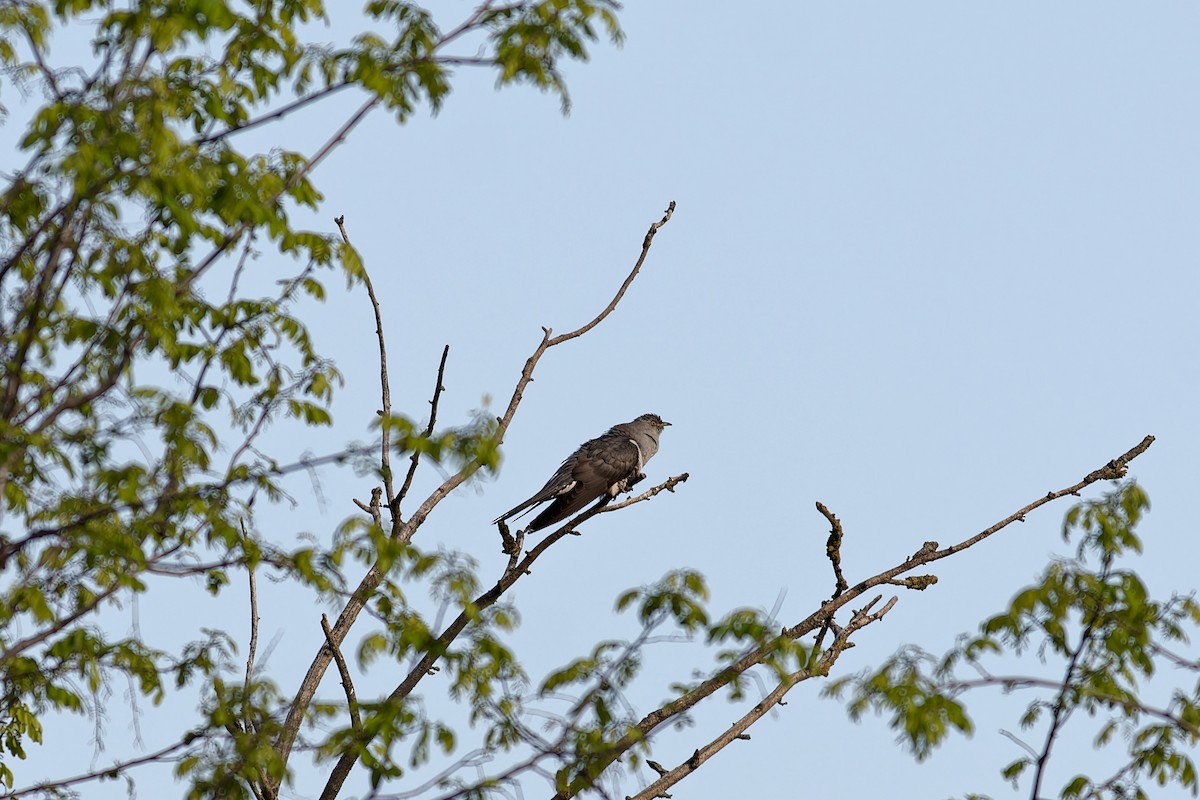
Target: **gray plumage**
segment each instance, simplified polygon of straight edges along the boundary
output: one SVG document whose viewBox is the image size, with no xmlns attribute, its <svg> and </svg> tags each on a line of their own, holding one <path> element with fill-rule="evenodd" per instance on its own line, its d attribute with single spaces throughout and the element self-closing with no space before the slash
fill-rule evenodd
<svg viewBox="0 0 1200 800">
<path fill-rule="evenodd" d="M 536 531 L 572 516 L 593 501 L 609 501 L 645 477 L 642 468 L 659 449 L 659 438 L 664 428 L 670 424 L 654 414 L 645 414 L 630 422 L 615 425 L 602 435 L 586 442 L 567 458 L 540 491 L 496 519 L 493 524 L 518 516 L 535 506 L 549 501 L 550 505 L 541 511 L 526 528 L 527 532 Z"/>
</svg>

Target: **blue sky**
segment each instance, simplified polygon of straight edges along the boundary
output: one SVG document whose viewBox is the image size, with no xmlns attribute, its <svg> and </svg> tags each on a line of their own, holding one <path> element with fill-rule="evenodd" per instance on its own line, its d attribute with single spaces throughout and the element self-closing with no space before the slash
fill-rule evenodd
<svg viewBox="0 0 1200 800">
<path fill-rule="evenodd" d="M 533 492 L 579 442 L 647 411 L 673 422 L 649 471 L 652 481 L 686 471 L 692 478 L 673 495 L 590 522 L 584 536 L 561 542 L 514 595 L 525 622 L 512 640 L 537 677 L 604 638 L 631 635 L 630 622 L 611 611 L 617 594 L 686 565 L 709 577 L 715 609 L 779 606 L 781 624 L 802 619 L 832 592 L 819 499 L 845 521 L 844 567 L 852 583 L 900 561 L 927 540 L 959 541 L 1052 489 L 1063 488 L 1153 433 L 1159 439 L 1132 469 L 1154 502 L 1137 568 L 1159 594 L 1196 588 L 1195 454 L 1200 451 L 1196 212 L 1200 210 L 1199 9 L 1194 3 L 796 3 L 742 4 L 629 3 L 624 47 L 596 46 L 592 62 L 567 69 L 574 109 L 564 119 L 554 98 L 525 89 L 495 91 L 491 74 L 462 71 L 442 113 L 400 126 L 378 111 L 316 173 L 327 199 L 312 225 L 327 228 L 342 214 L 384 306 L 396 409 L 423 416 L 442 345 L 451 344 L 441 421 L 455 424 L 480 407 L 502 410 L 544 324 L 561 333 L 590 319 L 610 298 L 637 256 L 646 229 L 672 199 L 679 204 L 625 301 L 599 329 L 545 356 L 508 436 L 499 478 L 461 488 L 422 531 L 417 544 L 467 550 L 491 573 L 502 568 L 491 518 Z M 1016 731 L 1023 698 L 978 697 L 977 733 L 915 766 L 879 719 L 855 724 L 811 682 L 793 690 L 786 705 L 673 791 L 690 800 L 759 796 L 942 798 L 975 790 L 1015 797 L 997 771 L 1021 753 L 999 730 Z M 1063 502 L 932 570 L 941 581 L 926 593 L 905 593 L 886 620 L 862 632 L 838 670 L 865 669 L 907 642 L 939 651 L 1008 601 L 1062 545 Z M 365 295 L 336 283 L 311 326 L 347 376 L 330 433 L 275 432 L 273 443 L 285 453 L 324 452 L 366 436 L 379 397 L 373 321 Z M 324 542 L 371 485 L 350 471 L 324 471 L 317 493 L 305 479 L 295 481 L 297 505 L 261 513 L 285 541 L 306 530 Z M 287 692 L 320 639 L 319 608 L 260 586 L 261 637 L 279 640 L 271 658 Z M 241 597 L 213 603 L 142 603 L 140 623 L 150 636 L 183 626 L 242 626 Z M 358 100 L 344 96 L 254 135 L 256 145 L 315 149 Z M 705 659 L 679 644 L 656 650 L 635 701 L 644 713 Z M 743 712 L 721 700 L 681 733 L 665 735 L 652 757 L 673 767 Z M 1051 787 L 1095 762 L 1084 727 L 1068 733 Z M 110 753 L 126 751 L 132 738 L 118 709 L 110 725 Z M 449 1 L 436 8 L 447 26 L 469 8 Z M 123 796 L 118 786 L 85 790 L 84 797 Z M 320 787 L 300 785 L 291 797 L 316 797 Z M 259 260 L 265 284 L 278 265 Z"/>
</svg>

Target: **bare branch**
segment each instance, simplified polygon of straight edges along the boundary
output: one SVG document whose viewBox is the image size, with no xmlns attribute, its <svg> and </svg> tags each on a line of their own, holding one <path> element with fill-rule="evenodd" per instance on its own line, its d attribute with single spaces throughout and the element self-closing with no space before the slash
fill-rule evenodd
<svg viewBox="0 0 1200 800">
<path fill-rule="evenodd" d="M 366 504 L 356 499 L 352 498 L 354 503 L 362 510 L 370 515 L 376 527 L 382 529 L 381 497 L 383 489 L 377 486 L 372 488 L 370 504 Z"/>
<path fill-rule="evenodd" d="M 379 350 L 381 395 L 383 424 L 380 460 L 388 507 L 393 509 L 395 500 L 393 479 L 390 466 L 390 430 L 388 422 L 391 415 L 391 401 L 387 354 L 384 331 L 380 307 L 369 273 L 364 266 L 361 272 L 373 310 L 376 326 L 376 332 Z M 334 219 L 345 243 L 352 246 L 344 224 L 344 214 Z"/>
<path fill-rule="evenodd" d="M 648 254 L 654 238 L 660 228 L 667 224 L 671 218 L 676 207 L 676 202 L 671 200 L 662 218 L 658 222 L 652 223 L 644 239 L 641 252 L 632 270 L 606 308 L 592 320 L 583 326 L 571 332 L 557 336 L 550 340 L 548 347 L 552 347 L 569 340 L 585 334 L 605 319 L 616 307 L 640 271 Z"/>
<path fill-rule="evenodd" d="M 929 562 L 941 559 L 974 545 L 1042 505 L 1066 495 L 1074 495 L 1087 486 L 1100 480 L 1121 478 L 1125 473 L 1127 464 L 1147 449 L 1155 438 L 1148 435 L 1136 446 L 1101 469 L 1089 473 L 1084 479 L 1065 489 L 1049 493 L 967 540 L 942 550 L 933 542 L 928 542 L 915 554 L 896 566 L 851 587 L 839 596 L 822 604 L 821 608 L 796 625 L 782 631 L 781 638 L 795 640 L 821 628 L 831 628 L 831 619 L 836 612 L 875 587 L 888 584 L 901 575 Z M 656 729 L 689 710 L 743 673 L 762 662 L 779 645 L 777 639 L 766 643 L 726 666 L 688 692 L 646 715 L 629 733 L 614 745 L 598 769 L 617 760 L 634 745 L 646 739 Z M 586 788 L 582 782 L 575 782 L 563 792 L 554 794 L 555 800 L 566 800 Z M 856 615 L 846 627 L 837 631 L 837 640 L 841 640 L 854 627 Z M 891 608 L 894 598 L 883 611 Z"/>
<path fill-rule="evenodd" d="M 1029 753 L 1035 760 L 1038 756 L 1037 751 L 1028 744 L 1011 732 L 1000 728 L 999 733 L 1004 736 L 1024 750 Z"/>
<path fill-rule="evenodd" d="M 677 204 L 672 200 L 660 221 L 652 223 L 644 239 L 641 252 L 633 268 L 622 284 L 611 302 L 593 319 L 578 329 L 552 338 L 552 329 L 543 328 L 544 335 L 540 344 L 527 361 L 519 379 L 504 415 L 499 419 L 499 435 L 501 442 L 513 418 L 534 370 L 541 357 L 549 348 L 578 337 L 589 331 L 601 322 L 614 310 L 641 269 L 656 234 L 671 218 Z"/>
<path fill-rule="evenodd" d="M 851 634 L 871 623 L 880 620 L 896 603 L 894 596 L 878 613 L 869 611 L 880 598 L 876 597 L 863 609 L 855 613 L 850 623 L 842 629 L 815 668 L 793 672 L 783 677 L 774 689 L 748 712 L 709 743 L 695 750 L 691 757 L 674 769 L 666 770 L 660 765 L 651 766 L 661 775 L 658 779 L 629 800 L 651 800 L 666 796 L 667 790 L 695 771 L 715 754 L 733 742 L 748 739 L 747 729 L 776 706 L 795 685 L 814 676 L 826 674 L 839 657 L 848 647 Z"/>
<path fill-rule="evenodd" d="M 1102 480 L 1118 480 L 1126 475 L 1128 463 L 1146 451 L 1156 438 L 1148 434 L 1139 444 L 1103 467 L 1090 473 L 1077 483 L 1062 490 L 1048 492 L 1046 496 L 1027 505 L 989 528 L 962 542 L 937 553 L 926 561 L 937 560 L 974 545 L 1015 521 L 1023 521 L 1026 514 L 1052 501 L 1068 495 L 1076 496 L 1083 489 L 1092 484 Z"/>
</svg>

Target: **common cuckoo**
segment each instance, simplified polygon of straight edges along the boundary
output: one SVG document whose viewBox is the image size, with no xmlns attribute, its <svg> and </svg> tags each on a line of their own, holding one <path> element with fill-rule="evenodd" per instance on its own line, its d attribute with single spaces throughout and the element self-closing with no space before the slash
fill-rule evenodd
<svg viewBox="0 0 1200 800">
<path fill-rule="evenodd" d="M 571 516 L 593 501 L 607 502 L 624 492 L 645 477 L 642 468 L 659 449 L 659 438 L 664 428 L 670 425 L 655 414 L 645 414 L 630 422 L 615 425 L 602 435 L 586 442 L 567 458 L 539 492 L 494 520 L 494 525 L 548 501 L 550 505 L 541 511 L 526 528 L 527 532 L 537 531 Z"/>
</svg>

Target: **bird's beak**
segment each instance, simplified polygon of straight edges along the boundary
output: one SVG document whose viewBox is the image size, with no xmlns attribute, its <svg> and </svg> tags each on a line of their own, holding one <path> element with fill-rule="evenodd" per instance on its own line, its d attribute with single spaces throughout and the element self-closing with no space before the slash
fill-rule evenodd
<svg viewBox="0 0 1200 800">
<path fill-rule="evenodd" d="M 664 421 L 661 422 L 661 423 L 663 427 L 667 427 L 672 425 L 672 423 Z"/>
</svg>

